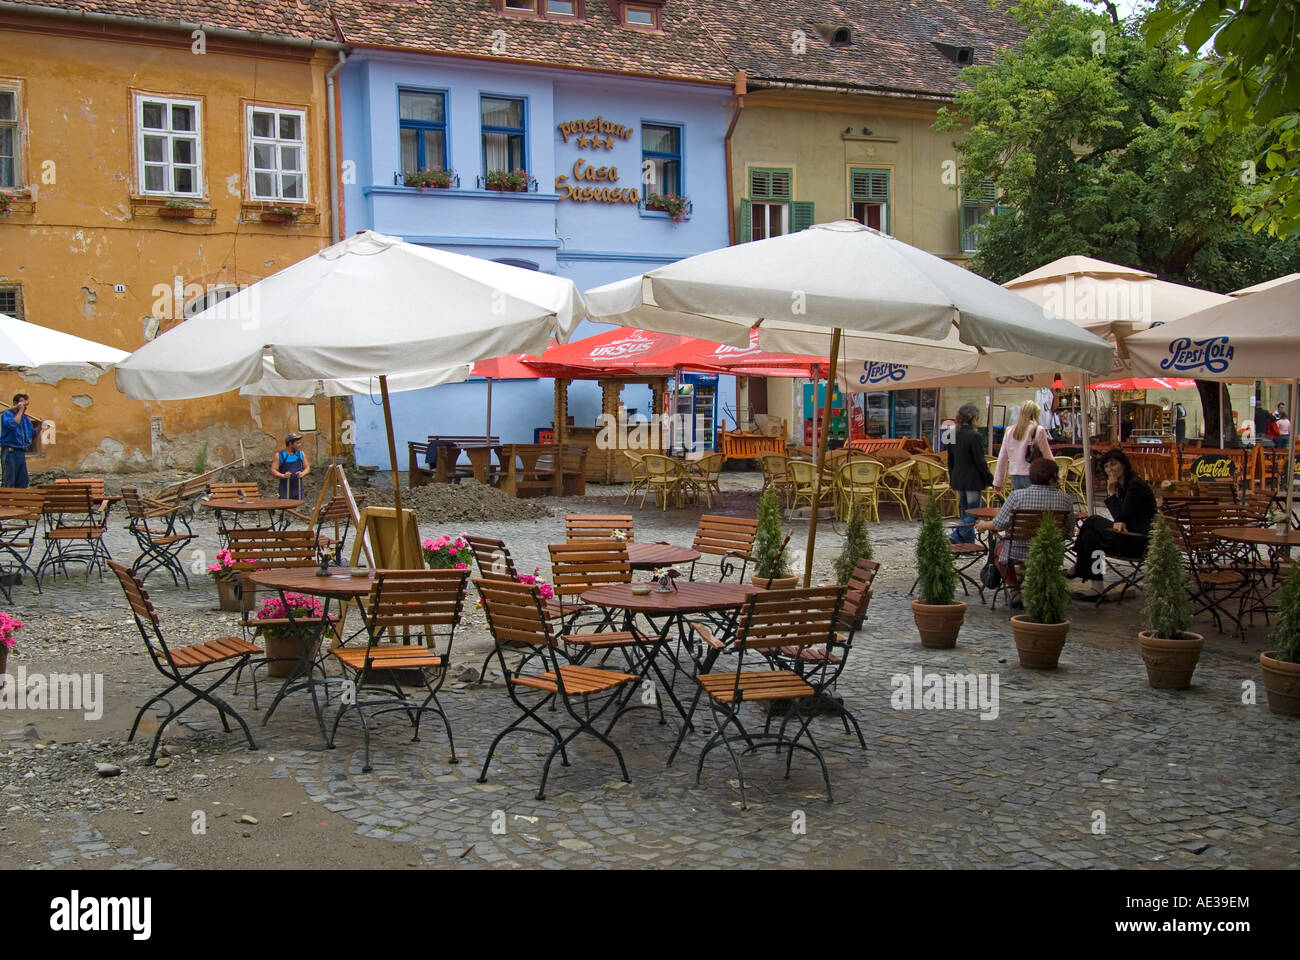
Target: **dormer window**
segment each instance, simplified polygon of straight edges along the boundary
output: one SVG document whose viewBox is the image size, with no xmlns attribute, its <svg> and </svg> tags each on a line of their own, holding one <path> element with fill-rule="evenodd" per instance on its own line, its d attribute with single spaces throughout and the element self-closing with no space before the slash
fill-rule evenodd
<svg viewBox="0 0 1300 960">
<path fill-rule="evenodd" d="M 852 30 L 846 27 L 842 27 L 835 30 L 830 40 L 830 46 L 835 47 L 842 47 L 852 45 Z"/>
<path fill-rule="evenodd" d="M 961 46 L 935 41 L 931 41 L 939 52 L 953 63 L 962 67 L 971 65 L 974 61 L 974 48 L 970 46 Z"/>
<path fill-rule="evenodd" d="M 629 28 L 651 31 L 662 31 L 662 10 L 665 0 L 607 0 L 611 10 L 620 25 Z"/>
<path fill-rule="evenodd" d="M 582 0 L 493 0 L 498 12 L 540 19 L 573 20 L 579 19 L 583 16 Z"/>
</svg>

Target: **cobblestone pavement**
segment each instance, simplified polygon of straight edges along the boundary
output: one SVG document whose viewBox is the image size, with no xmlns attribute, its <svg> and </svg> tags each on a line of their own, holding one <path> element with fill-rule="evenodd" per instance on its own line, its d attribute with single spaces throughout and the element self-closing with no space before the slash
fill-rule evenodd
<svg viewBox="0 0 1300 960">
<path fill-rule="evenodd" d="M 814 759 L 797 753 L 787 781 L 783 762 L 768 750 L 744 758 L 749 810 L 740 809 L 739 783 L 725 750 L 711 752 L 697 787 L 695 762 L 709 731 L 706 712 L 672 767 L 664 766 L 678 727 L 659 724 L 654 710 L 636 710 L 619 720 L 613 735 L 626 757 L 632 783 L 624 784 L 609 750 L 587 737 L 571 747 L 572 767 L 553 766 L 546 800 L 533 799 L 549 740 L 526 734 L 508 737 L 498 749 L 486 784 L 476 782 L 491 737 L 517 715 L 498 680 L 484 685 L 449 682 L 442 699 L 454 728 L 460 764 L 450 766 L 445 736 L 436 718 L 426 718 L 418 744 L 394 714 L 373 730 L 373 772 L 363 774 L 360 727 L 344 722 L 335 750 L 324 750 L 308 698 L 295 695 L 264 728 L 246 687 L 230 698 L 248 717 L 263 750 L 250 755 L 202 709 L 170 741 L 200 757 L 235 758 L 232 785 L 256 768 L 301 785 L 312 805 L 346 818 L 360 835 L 402 844 L 411 864 L 465 867 L 652 866 L 835 867 L 1295 867 L 1300 864 L 1297 725 L 1245 697 L 1244 681 L 1258 681 L 1259 630 L 1247 642 L 1210 635 L 1190 691 L 1150 690 L 1136 647 L 1137 603 L 1080 609 L 1058 672 L 1020 669 L 1004 614 L 971 602 L 957 649 L 941 652 L 920 647 L 907 602 L 914 523 L 886 521 L 871 531 L 886 570 L 838 689 L 867 733 L 867 753 L 828 715 L 813 724 L 829 768 L 836 802 L 829 803 Z M 14 609 L 41 626 L 24 638 L 23 658 L 48 665 L 63 651 L 74 666 L 86 637 L 118 664 L 108 678 L 108 695 L 137 705 L 158 688 L 114 583 L 72 579 L 35 595 L 19 586 Z M 31 865 L 162 868 L 172 864 L 108 842 L 77 808 L 31 817 L 31 779 L 11 790 L 2 837 L 36 831 L 46 853 Z M 996 719 L 976 709 L 894 709 L 892 677 L 911 679 L 917 667 L 924 673 L 977 673 L 998 681 Z M 567 508 L 621 512 L 621 499 L 550 502 L 558 515 L 539 521 L 474 526 L 509 542 L 521 569 L 542 566 Z M 189 593 L 157 577 L 149 583 L 165 621 L 202 625 L 207 636 L 229 631 L 229 614 L 210 613 L 214 592 L 202 576 Z M 696 516 L 647 510 L 637 515 L 637 538 L 688 542 Z M 481 663 L 489 642 L 478 611 L 457 635 L 454 674 Z M 841 538 L 831 529 L 820 537 L 817 572 L 823 576 Z M 320 851 L 301 848 L 291 865 L 314 866 Z M 202 788 L 177 787 L 181 802 L 203 796 Z M 134 556 L 115 530 L 114 554 Z M 209 524 L 197 548 L 216 548 Z M 690 696 L 691 680 L 678 676 L 678 695 Z M 729 505 L 735 513 L 751 509 L 752 497 Z M 23 752 L 10 730 L 9 755 Z M 125 738 L 116 728 L 95 735 Z"/>
</svg>

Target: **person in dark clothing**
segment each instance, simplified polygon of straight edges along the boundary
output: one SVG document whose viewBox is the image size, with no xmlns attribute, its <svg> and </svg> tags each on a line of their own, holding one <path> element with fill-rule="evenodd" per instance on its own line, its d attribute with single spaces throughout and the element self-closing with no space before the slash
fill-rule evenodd
<svg viewBox="0 0 1300 960">
<path fill-rule="evenodd" d="M 1186 408 L 1180 403 L 1174 403 L 1175 429 L 1175 440 L 1177 444 L 1184 444 L 1186 441 Z"/>
<path fill-rule="evenodd" d="M 1090 517 L 1082 523 L 1075 542 L 1076 564 L 1074 577 L 1090 583 L 1091 591 L 1075 592 L 1077 598 L 1095 597 L 1104 590 L 1103 566 L 1094 559 L 1098 551 L 1139 559 L 1144 555 L 1151 526 L 1157 511 L 1155 496 L 1149 484 L 1135 473 L 1126 454 L 1117 448 L 1104 454 L 1100 462 L 1107 479 L 1107 498 L 1105 502 L 1112 519 L 1096 516 Z"/>
<path fill-rule="evenodd" d="M 966 513 L 968 509 L 979 506 L 982 502 L 983 490 L 991 484 L 993 479 L 987 464 L 983 437 L 975 427 L 979 409 L 973 403 L 965 403 L 957 411 L 957 429 L 953 441 L 947 448 L 949 486 L 957 495 L 962 524 L 949 535 L 952 543 L 975 543 L 974 525 L 976 518 Z"/>
</svg>

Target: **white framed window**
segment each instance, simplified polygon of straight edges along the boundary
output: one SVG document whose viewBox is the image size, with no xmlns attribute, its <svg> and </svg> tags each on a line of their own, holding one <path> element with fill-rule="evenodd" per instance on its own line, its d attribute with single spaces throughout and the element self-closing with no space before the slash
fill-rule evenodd
<svg viewBox="0 0 1300 960">
<path fill-rule="evenodd" d="M 19 90 L 14 86 L 0 85 L 0 188 L 16 188 L 22 186 L 21 154 L 20 106 Z"/>
<path fill-rule="evenodd" d="M 201 136 L 201 105 L 199 101 L 140 95 L 136 97 L 136 128 L 138 159 L 138 183 L 141 194 L 196 197 L 203 195 Z"/>
<path fill-rule="evenodd" d="M 248 164 L 251 198 L 255 200 L 305 202 L 307 198 L 307 168 L 306 115 L 304 110 L 274 108 L 250 105 L 247 109 L 248 151 Z"/>
<path fill-rule="evenodd" d="M 758 240 L 784 235 L 789 232 L 788 225 L 789 204 L 785 203 L 753 201 L 752 206 L 752 230 L 749 239 Z"/>
</svg>

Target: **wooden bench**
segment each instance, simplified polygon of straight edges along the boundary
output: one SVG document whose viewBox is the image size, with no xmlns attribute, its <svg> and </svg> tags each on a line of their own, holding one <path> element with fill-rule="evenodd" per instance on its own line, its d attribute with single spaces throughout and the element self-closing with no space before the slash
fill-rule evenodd
<svg viewBox="0 0 1300 960">
<path fill-rule="evenodd" d="M 585 495 L 585 475 L 586 447 L 572 444 L 509 444 L 501 447 L 500 489 L 512 496 L 519 497 L 551 495 Z"/>
<path fill-rule="evenodd" d="M 779 435 L 769 435 L 740 431 L 728 431 L 724 429 L 720 431 L 721 451 L 725 459 L 756 460 L 765 455 L 784 455 L 787 441 L 784 432 Z"/>
<path fill-rule="evenodd" d="M 870 453 L 882 450 L 905 450 L 906 438 L 857 438 L 849 442 L 847 446 L 862 452 Z"/>
<path fill-rule="evenodd" d="M 472 476 L 481 483 L 488 483 L 488 463 L 491 451 L 500 447 L 500 437 L 478 435 L 474 436 L 429 436 L 426 443 L 408 441 L 408 463 L 409 485 L 413 487 L 432 482 L 454 482 Z M 427 462 L 429 446 L 438 446 L 434 467 L 430 468 Z M 470 452 L 471 466 L 457 466 L 461 452 Z"/>
<path fill-rule="evenodd" d="M 1165 481 L 1174 481 L 1178 479 L 1179 468 L 1177 456 L 1173 449 L 1156 451 L 1126 452 L 1138 476 L 1155 486 Z"/>
</svg>

